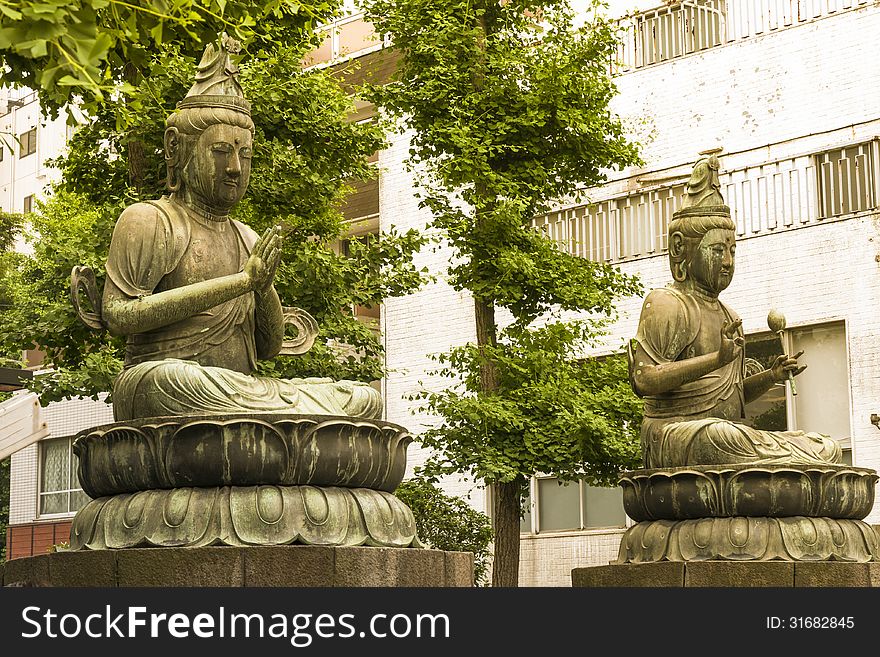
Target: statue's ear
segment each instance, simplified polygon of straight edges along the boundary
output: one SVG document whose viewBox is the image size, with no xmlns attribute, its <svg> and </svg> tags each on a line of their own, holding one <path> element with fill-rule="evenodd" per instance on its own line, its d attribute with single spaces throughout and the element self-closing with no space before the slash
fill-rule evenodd
<svg viewBox="0 0 880 657">
<path fill-rule="evenodd" d="M 166 129 L 164 136 L 164 156 L 166 163 L 166 187 L 168 191 L 175 192 L 180 189 L 180 173 L 178 169 L 180 158 L 180 141 L 178 128 L 170 127 Z"/>
<path fill-rule="evenodd" d="M 670 256 L 674 259 L 678 260 L 684 257 L 685 247 L 685 242 L 683 234 L 677 231 L 670 236 L 668 248 Z"/>
<path fill-rule="evenodd" d="M 686 246 L 684 236 L 681 232 L 677 231 L 670 235 L 668 248 L 669 252 L 670 266 L 673 277 L 677 282 L 682 282 L 686 280 L 687 276 L 687 263 L 685 259 Z"/>
<path fill-rule="evenodd" d="M 170 127 L 166 129 L 164 136 L 164 143 L 165 159 L 168 161 L 176 161 L 179 155 L 180 142 L 179 141 L 179 130 L 175 127 Z"/>
</svg>

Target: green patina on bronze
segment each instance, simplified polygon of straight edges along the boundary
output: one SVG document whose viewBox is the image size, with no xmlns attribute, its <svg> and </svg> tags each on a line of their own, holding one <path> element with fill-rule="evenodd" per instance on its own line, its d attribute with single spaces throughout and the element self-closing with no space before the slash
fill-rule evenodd
<svg viewBox="0 0 880 657">
<path fill-rule="evenodd" d="M 874 491 L 878 478 L 875 470 L 845 466 L 752 465 L 702 466 L 639 470 L 626 473 L 621 482 L 624 488 L 624 505 L 627 515 L 636 521 L 665 519 L 674 520 L 714 517 L 786 517 L 801 516 L 843 519 L 863 519 L 870 513 L 874 500 Z"/>
<path fill-rule="evenodd" d="M 880 561 L 880 541 L 874 529 L 861 521 L 873 508 L 877 475 L 873 470 L 844 466 L 839 443 L 825 435 L 801 431 L 763 431 L 746 425 L 745 406 L 775 385 L 792 379 L 802 371 L 796 356 L 780 355 L 771 368 L 746 375 L 742 321 L 718 296 L 732 281 L 735 262 L 735 224 L 720 192 L 718 157 L 712 152 L 695 163 L 682 208 L 675 212 L 668 228 L 669 262 L 674 281 L 667 287 L 650 291 L 644 302 L 636 334 L 628 349 L 632 389 L 645 400 L 641 439 L 645 470 L 624 473 L 621 479 L 627 513 L 638 522 L 623 537 L 617 563 L 720 560 L 751 561 Z M 778 314 L 771 312 L 771 323 L 780 325 Z"/>
<path fill-rule="evenodd" d="M 268 228 L 261 236 L 228 216 L 248 188 L 254 126 L 231 57 L 238 44 L 224 35 L 218 46 L 209 45 L 199 65 L 194 86 L 166 122 L 165 143 L 169 196 L 125 208 L 115 226 L 106 267 L 107 277 L 102 297 L 97 292 L 93 273 L 84 267 L 72 271 L 71 292 L 78 314 L 88 325 L 128 337 L 125 364 L 112 389 L 116 423 L 83 431 L 75 442 L 81 486 L 94 500 L 76 515 L 71 532 L 72 550 L 93 550 L 140 547 L 183 547 L 305 544 L 344 546 L 420 547 L 411 510 L 392 494 L 404 476 L 410 435 L 403 427 L 377 420 L 383 408 L 380 394 L 366 383 L 315 378 L 290 380 L 253 376 L 257 360 L 306 352 L 318 331 L 309 313 L 282 305 L 272 283 L 281 255 L 281 227 Z M 297 339 L 283 340 L 285 322 L 297 326 Z M 94 309 L 86 313 L 78 300 L 83 290 Z"/>
<path fill-rule="evenodd" d="M 254 125 L 231 56 L 239 46 L 225 35 L 219 47 L 209 45 L 198 67 L 195 83 L 166 122 L 165 149 L 169 195 L 153 201 L 133 204 L 123 211 L 114 229 L 106 267 L 107 275 L 99 314 L 86 314 L 84 322 L 106 326 L 112 333 L 127 336 L 125 368 L 113 385 L 114 413 L 117 420 L 196 413 L 226 414 L 260 412 L 315 413 L 377 418 L 383 409 L 380 394 L 366 383 L 315 378 L 287 380 L 253 376 L 258 359 L 271 359 L 284 349 L 284 320 L 298 315 L 284 310 L 272 283 L 281 255 L 281 227 L 268 228 L 261 237 L 228 214 L 244 195 L 249 181 Z M 75 270 L 72 285 L 77 309 L 80 284 L 88 288 L 87 272 Z"/>
<path fill-rule="evenodd" d="M 419 546 L 412 511 L 391 493 L 363 488 L 264 485 L 254 486 L 179 488 L 168 490 L 151 490 L 94 499 L 76 515 L 71 530 L 71 549 L 117 549 L 143 547 L 184 547 L 305 544 L 328 546 L 347 546 L 402 547 Z"/>
<path fill-rule="evenodd" d="M 630 348 L 630 373 L 633 390 L 645 399 L 642 444 L 646 468 L 735 463 L 799 463 L 806 464 L 841 463 L 841 451 L 836 441 L 816 433 L 760 431 L 745 425 L 745 405 L 767 392 L 774 383 L 785 381 L 790 371 L 800 373 L 797 358 L 781 355 L 770 369 L 745 378 L 742 322 L 736 313 L 719 299 L 719 294 L 731 284 L 735 266 L 735 226 L 720 193 L 718 158 L 713 155 L 696 162 L 682 210 L 675 212 L 668 228 L 670 264 L 674 280 L 668 287 L 652 290 L 644 301 L 636 336 Z"/>
<path fill-rule="evenodd" d="M 96 427 L 80 434 L 74 447 L 79 463 L 79 479 L 85 493 L 94 498 L 152 489 L 170 489 L 182 487 L 245 486 L 261 484 L 281 485 L 344 486 L 393 492 L 403 479 L 406 466 L 406 450 L 413 438 L 403 427 L 389 422 L 317 415 L 311 416 L 274 413 L 234 417 L 216 416 L 193 416 L 145 419 Z"/>
</svg>

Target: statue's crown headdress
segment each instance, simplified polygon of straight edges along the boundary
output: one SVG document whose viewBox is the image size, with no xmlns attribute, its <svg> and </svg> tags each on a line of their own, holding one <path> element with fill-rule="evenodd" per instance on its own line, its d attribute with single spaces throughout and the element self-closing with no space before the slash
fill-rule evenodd
<svg viewBox="0 0 880 657">
<path fill-rule="evenodd" d="M 706 152 L 695 164 L 686 187 L 686 193 L 681 208 L 673 213 L 673 220 L 690 216 L 731 216 L 730 208 L 726 205 L 720 191 L 719 169 L 720 165 L 717 153 L 720 149 Z"/>
<path fill-rule="evenodd" d="M 219 47 L 214 43 L 208 44 L 196 71 L 195 82 L 184 99 L 177 104 L 178 109 L 205 107 L 221 107 L 235 110 L 250 115 L 250 103 L 245 99 L 238 79 L 239 69 L 230 56 L 239 52 L 241 47 L 239 42 L 224 33 L 220 38 Z"/>
</svg>

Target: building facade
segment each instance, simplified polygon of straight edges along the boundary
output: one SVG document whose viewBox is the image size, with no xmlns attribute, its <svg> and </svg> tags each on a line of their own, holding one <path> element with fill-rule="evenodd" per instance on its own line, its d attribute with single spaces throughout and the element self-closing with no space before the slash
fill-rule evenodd
<svg viewBox="0 0 880 657">
<path fill-rule="evenodd" d="M 622 44 L 612 68 L 619 93 L 612 105 L 641 146 L 645 166 L 610 173 L 606 185 L 590 190 L 590 204 L 559 207 L 534 223 L 573 254 L 616 264 L 626 273 L 639 275 L 646 290 L 671 281 L 666 254 L 666 228 L 699 152 L 720 148 L 722 192 L 737 224 L 737 273 L 722 298 L 743 317 L 749 363 L 765 367 L 777 353 L 803 351 L 808 368 L 797 380 L 798 396 L 780 385 L 749 409 L 753 420 L 764 428 L 818 430 L 839 440 L 853 465 L 880 469 L 880 319 L 874 309 L 880 306 L 880 74 L 880 6 L 872 0 L 699 0 L 680 2 L 618 0 L 609 6 L 622 28 Z M 381 309 L 353 309 L 380 323 L 389 373 L 383 384 L 387 418 L 418 433 L 437 419 L 418 413 L 408 396 L 426 387 L 445 385 L 428 373 L 435 367 L 429 356 L 475 339 L 472 301 L 442 279 L 452 252 L 443 247 L 418 254 L 416 260 L 439 277 L 413 295 L 387 301 Z M 618 489 L 599 489 L 581 483 L 559 486 L 551 476 L 532 479 L 529 507 L 522 524 L 521 585 L 569 586 L 571 568 L 612 562 L 627 523 Z M 404 167 L 409 145 L 406 133 L 377 154 L 377 180 L 359 187 L 346 210 L 353 232 L 426 227 L 431 217 L 418 206 L 414 176 Z M 81 500 L 71 482 L 63 490 L 60 443 L 31 447 L 14 456 L 11 533 L 56 524 Z M 361 57 L 362 68 L 390 67 L 393 63 L 365 23 L 356 14 L 328 27 L 328 39 L 308 63 L 325 66 L 345 58 Z M 642 298 L 623 299 L 618 316 L 602 347 L 590 355 L 614 354 L 635 332 Z M 491 492 L 461 477 L 443 482 L 447 490 L 488 513 Z M 95 406 L 90 415 L 51 432 L 63 440 L 80 428 L 105 421 Z M 784 313 L 788 326 L 782 345 L 766 324 L 771 307 Z M 416 442 L 410 449 L 410 472 L 428 456 Z M 359 103 L 356 120 L 368 120 L 374 109 Z M 880 507 L 875 507 L 867 522 L 880 523 Z"/>
<path fill-rule="evenodd" d="M 6 89 L 0 90 L 0 190 L 0 211 L 27 213 L 34 209 L 34 203 L 58 177 L 58 172 L 46 162 L 60 155 L 70 134 L 64 113 L 53 120 L 43 115 L 35 92 L 25 89 Z"/>
<path fill-rule="evenodd" d="M 880 468 L 880 429 L 871 421 L 878 408 L 880 327 L 874 308 L 880 299 L 880 239 L 878 133 L 880 126 L 880 71 L 877 67 L 880 6 L 870 1 L 738 0 L 670 3 L 612 2 L 610 10 L 621 19 L 623 41 L 613 68 L 619 92 L 612 105 L 641 144 L 644 167 L 609 173 L 608 183 L 590 191 L 590 204 L 560 209 L 534 222 L 573 254 L 614 263 L 627 273 L 639 275 L 646 290 L 671 282 L 666 251 L 666 228 L 699 152 L 720 148 L 722 191 L 737 224 L 737 273 L 722 298 L 743 317 L 750 359 L 765 367 L 783 349 L 766 324 L 770 308 L 781 310 L 787 319 L 786 350 L 791 354 L 803 349 L 807 369 L 797 380 L 798 396 L 779 385 L 749 409 L 753 419 L 764 428 L 816 430 L 840 439 L 847 459 L 857 466 Z M 522 527 L 520 585 L 568 585 L 571 568 L 608 563 L 616 558 L 620 538 L 627 524 L 618 492 L 575 484 L 561 488 L 552 478 L 537 477 L 532 480 L 530 506 Z M 426 385 L 443 385 L 427 375 L 434 365 L 426 356 L 475 338 L 471 301 L 441 280 L 407 298 L 388 300 L 384 308 L 384 331 L 390 375 L 386 382 L 388 418 L 419 431 L 434 419 L 414 414 L 406 396 Z M 401 165 L 409 150 L 405 135 L 380 154 L 380 226 L 421 227 L 429 220 L 412 195 L 413 179 Z M 618 305 L 619 316 L 597 355 L 619 351 L 635 333 L 642 299 L 630 298 Z M 489 509 L 487 492 L 465 480 L 448 485 L 484 512 Z M 443 249 L 419 256 L 433 273 L 442 273 L 451 254 Z M 426 456 L 416 447 L 411 454 L 414 464 Z M 880 511 L 877 506 L 867 521 L 878 523 Z"/>
</svg>

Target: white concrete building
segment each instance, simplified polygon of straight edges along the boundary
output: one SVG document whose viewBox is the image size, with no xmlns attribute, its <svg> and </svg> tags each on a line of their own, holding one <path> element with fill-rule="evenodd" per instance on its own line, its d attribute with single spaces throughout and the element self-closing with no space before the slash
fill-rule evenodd
<svg viewBox="0 0 880 657">
<path fill-rule="evenodd" d="M 0 90 L 0 147 L 2 151 L 0 158 L 0 211 L 24 213 L 31 211 L 34 201 L 60 176 L 57 170 L 47 165 L 47 161 L 60 155 L 70 135 L 64 112 L 54 120 L 42 115 L 36 93 L 26 89 L 5 89 Z"/>
<path fill-rule="evenodd" d="M 722 191 L 738 225 L 738 272 L 723 299 L 742 316 L 751 346 L 746 354 L 759 360 L 778 346 L 765 321 L 773 306 L 786 314 L 790 354 L 804 348 L 808 370 L 797 379 L 797 398 L 778 385 L 754 412 L 776 428 L 819 430 L 841 440 L 855 465 L 880 468 L 880 432 L 870 419 L 880 406 L 880 378 L 877 374 L 880 326 L 875 308 L 880 300 L 880 235 L 878 231 L 880 102 L 880 41 L 880 7 L 870 1 L 725 0 L 673 3 L 650 1 L 611 3 L 616 16 L 635 9 L 643 12 L 621 24 L 627 27 L 615 78 L 620 92 L 613 105 L 643 146 L 644 167 L 611 174 L 608 184 L 591 191 L 592 206 L 566 207 L 536 222 L 575 254 L 616 263 L 627 273 L 639 274 L 646 289 L 663 286 L 671 280 L 665 252 L 665 229 L 699 151 L 722 146 Z M 555 485 L 553 479 L 537 478 L 532 483 L 531 512 L 523 524 L 520 585 L 570 585 L 571 568 L 613 561 L 625 523 L 617 492 Z M 386 383 L 388 418 L 419 430 L 433 419 L 412 414 L 404 396 L 417 390 L 433 365 L 425 356 L 474 339 L 472 303 L 441 281 L 409 297 L 385 303 L 384 326 L 390 375 Z M 428 219 L 411 192 L 412 180 L 400 165 L 408 150 L 405 138 L 380 155 L 380 225 L 422 226 Z M 619 350 L 624 340 L 634 336 L 642 299 L 632 298 L 619 305 L 620 317 L 606 341 L 606 353 Z M 464 482 L 449 487 L 459 494 L 470 493 L 474 506 L 488 511 L 485 492 Z M 451 254 L 442 250 L 420 256 L 433 272 L 442 272 Z M 877 506 L 867 522 L 880 522 Z M 425 457 L 413 447 L 413 462 Z"/>
<path fill-rule="evenodd" d="M 721 147 L 722 191 L 738 225 L 738 270 L 723 299 L 742 316 L 749 343 L 748 356 L 763 362 L 781 348 L 765 324 L 768 311 L 775 306 L 787 317 L 787 351 L 803 350 L 808 370 L 797 379 L 798 396 L 778 385 L 753 412 L 766 428 L 803 428 L 827 433 L 841 441 L 854 465 L 880 469 L 880 431 L 871 417 L 880 410 L 880 242 L 880 39 L 880 6 L 872 0 L 701 0 L 673 3 L 660 0 L 612 1 L 613 15 L 642 12 L 622 22 L 626 29 L 614 76 L 620 92 L 613 105 L 641 144 L 645 167 L 612 173 L 607 184 L 591 191 L 592 205 L 567 207 L 535 221 L 574 254 L 615 263 L 628 273 L 639 274 L 646 289 L 665 285 L 670 279 L 665 249 L 666 227 L 699 151 Z M 415 413 L 407 396 L 424 386 L 442 385 L 427 374 L 435 366 L 427 356 L 474 339 L 473 303 L 442 280 L 451 252 L 443 249 L 418 254 L 417 261 L 441 277 L 412 296 L 387 301 L 380 316 L 390 373 L 384 383 L 387 418 L 418 432 L 435 420 Z M 550 478 L 533 479 L 530 512 L 523 523 L 520 584 L 569 586 L 571 568 L 613 561 L 626 523 L 618 491 L 578 486 L 560 487 Z M 409 148 L 405 135 L 378 154 L 378 183 L 361 188 L 349 218 L 377 229 L 423 227 L 431 220 L 415 199 L 412 177 L 402 165 Z M 58 491 L 42 489 L 39 472 L 51 454 L 36 448 L 13 461 L 13 522 L 39 526 L 59 519 L 40 512 L 37 500 Z M 329 57 L 363 56 L 364 66 L 388 66 L 357 17 L 336 24 L 326 47 Z M 634 334 L 642 299 L 632 298 L 619 305 L 620 316 L 600 353 L 614 352 Z M 475 508 L 488 512 L 487 492 L 470 481 L 450 481 L 447 490 L 467 497 Z M 410 449 L 410 467 L 424 461 L 426 453 L 415 444 Z M 880 507 L 876 507 L 867 522 L 880 523 Z"/>
</svg>

